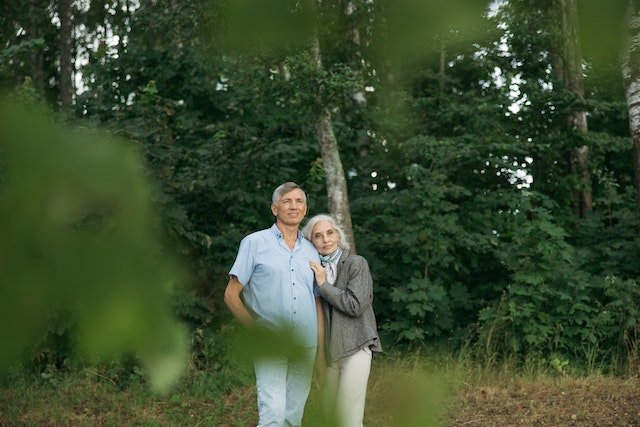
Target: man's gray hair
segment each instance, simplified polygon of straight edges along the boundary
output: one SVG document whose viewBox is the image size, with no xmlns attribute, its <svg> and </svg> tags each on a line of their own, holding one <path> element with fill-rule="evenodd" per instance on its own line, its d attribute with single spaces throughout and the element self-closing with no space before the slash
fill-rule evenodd
<svg viewBox="0 0 640 427">
<path fill-rule="evenodd" d="M 344 251 L 349 252 L 350 246 L 346 238 L 346 235 L 344 231 L 333 216 L 326 214 L 318 214 L 309 219 L 306 225 L 303 227 L 302 232 L 305 238 L 311 241 L 311 235 L 313 228 L 317 223 L 322 221 L 326 221 L 330 222 L 333 227 L 338 233 L 340 237 L 338 244 L 338 246 L 344 250 Z"/>
<path fill-rule="evenodd" d="M 303 192 L 304 196 L 304 200 L 306 204 L 306 194 L 299 185 L 294 182 L 285 182 L 276 188 L 273 193 L 272 198 L 272 204 L 276 206 L 278 202 L 283 195 L 295 189 L 299 189 Z"/>
</svg>

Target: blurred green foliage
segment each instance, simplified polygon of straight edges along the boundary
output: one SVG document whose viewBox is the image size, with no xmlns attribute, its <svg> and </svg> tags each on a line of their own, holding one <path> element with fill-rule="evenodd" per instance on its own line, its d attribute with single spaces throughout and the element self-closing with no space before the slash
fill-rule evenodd
<svg viewBox="0 0 640 427">
<path fill-rule="evenodd" d="M 136 354 L 148 370 L 153 383 L 163 389 L 181 371 L 186 349 L 181 330 L 169 308 L 169 297 L 181 278 L 177 263 L 158 234 L 158 221 L 150 201 L 151 185 L 144 179 L 141 158 L 135 150 L 114 138 L 84 129 L 69 129 L 54 124 L 52 116 L 18 104 L 4 102 L 0 108 L 0 119 L 3 180 L 0 186 L 0 318 L 1 364 L 5 367 L 20 356 L 41 350 L 40 346 L 57 338 L 69 341 L 69 354 L 85 360 L 103 359 L 122 353 Z"/>
</svg>

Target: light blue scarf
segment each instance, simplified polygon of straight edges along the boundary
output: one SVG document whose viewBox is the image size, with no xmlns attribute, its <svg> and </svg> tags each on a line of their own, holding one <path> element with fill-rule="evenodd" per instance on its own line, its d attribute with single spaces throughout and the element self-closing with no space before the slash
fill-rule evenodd
<svg viewBox="0 0 640 427">
<path fill-rule="evenodd" d="M 337 264 L 343 251 L 340 247 L 336 251 L 331 254 L 327 255 L 320 255 L 321 262 L 327 273 L 327 282 L 331 284 L 335 283 L 337 272 Z"/>
</svg>

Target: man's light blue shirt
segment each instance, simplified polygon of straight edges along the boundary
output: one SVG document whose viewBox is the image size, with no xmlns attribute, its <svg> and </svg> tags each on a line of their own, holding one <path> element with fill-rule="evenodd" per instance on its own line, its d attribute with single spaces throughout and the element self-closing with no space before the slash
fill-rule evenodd
<svg viewBox="0 0 640 427">
<path fill-rule="evenodd" d="M 303 347 L 315 347 L 317 343 L 317 322 L 315 302 L 314 275 L 309 265 L 309 261 L 319 262 L 319 256 L 315 247 L 298 232 L 298 237 L 293 250 L 289 249 L 275 223 L 271 228 L 255 232 L 247 236 L 241 241 L 236 259 L 228 275 L 236 276 L 243 287 L 242 293 L 245 305 L 257 323 L 273 330 L 291 332 Z"/>
</svg>

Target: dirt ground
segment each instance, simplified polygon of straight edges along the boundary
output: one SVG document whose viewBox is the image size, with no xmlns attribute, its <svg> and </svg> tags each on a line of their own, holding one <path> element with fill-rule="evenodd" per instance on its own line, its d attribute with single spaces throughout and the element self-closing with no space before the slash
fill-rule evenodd
<svg viewBox="0 0 640 427">
<path fill-rule="evenodd" d="M 556 381 L 542 384 L 537 382 L 530 385 L 518 384 L 511 389 L 483 388 L 466 391 L 457 398 L 449 419 L 450 425 L 458 427 L 502 426 L 611 426 L 620 427 L 631 426 L 640 427 L 640 378 L 622 379 L 590 377 L 588 380 L 563 378 Z"/>
<path fill-rule="evenodd" d="M 477 387 L 460 390 L 447 398 L 448 413 L 439 417 L 442 427 L 483 427 L 538 426 L 640 427 L 640 378 L 635 377 L 626 379 L 592 376 L 588 378 L 568 378 L 525 380 L 518 380 L 506 388 L 492 387 Z M 386 399 L 381 399 L 375 389 L 370 390 L 365 425 L 376 427 L 394 427 L 394 417 L 390 414 L 395 413 L 407 402 L 396 402 L 400 395 L 392 393 L 397 398 L 389 400 L 389 387 L 384 386 Z M 226 412 L 232 419 L 247 418 L 247 414 L 255 412 L 255 392 L 251 386 L 227 396 Z M 316 427 L 315 423 L 308 421 L 317 410 L 313 390 L 308 410 L 310 416 L 303 425 Z M 229 423 L 221 426 L 230 427 L 238 424 Z"/>
</svg>

